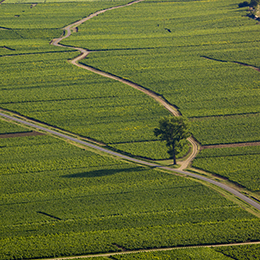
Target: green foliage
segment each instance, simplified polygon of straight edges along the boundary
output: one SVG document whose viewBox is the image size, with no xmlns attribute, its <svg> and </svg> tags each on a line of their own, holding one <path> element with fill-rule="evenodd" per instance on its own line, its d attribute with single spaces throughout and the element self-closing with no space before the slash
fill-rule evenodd
<svg viewBox="0 0 260 260">
<path fill-rule="evenodd" d="M 250 147 L 228 148 L 224 148 L 206 149 L 202 150 L 197 157 L 193 162 L 193 166 L 213 173 L 227 178 L 231 181 L 243 186 L 252 191 L 260 191 L 259 169 L 260 167 L 260 146 L 252 146 Z"/>
<path fill-rule="evenodd" d="M 237 5 L 241 8 L 242 7 L 246 7 L 250 5 L 251 4 L 247 1 L 245 1 L 240 3 Z"/>
<path fill-rule="evenodd" d="M 206 130 L 207 124 L 195 124 L 192 131 L 201 143 L 218 143 L 229 142 L 232 133 L 232 141 L 253 141 L 257 139 L 255 131 L 259 126 L 259 117 L 251 117 L 249 113 L 259 113 L 258 73 L 252 69 L 229 62 L 237 61 L 259 66 L 259 56 L 254 54 L 259 50 L 256 25 L 251 21 L 238 16 L 232 5 L 227 5 L 224 1 L 196 2 L 143 2 L 130 7 L 117 9 L 100 15 L 79 26 L 79 31 L 62 42 L 65 44 L 103 51 L 91 53 L 84 62 L 101 69 L 134 81 L 162 95 L 173 104 L 177 105 L 182 113 L 187 117 L 208 116 L 248 113 L 248 119 L 244 122 L 251 127 L 240 127 L 241 131 L 236 131 L 239 120 L 234 121 L 228 128 L 224 127 L 228 119 L 212 121 L 215 139 L 212 141 L 212 129 Z M 3 21 L 2 26 L 12 30 L 0 30 L 3 40 L 0 45 L 9 47 L 13 49 L 0 48 L 1 70 L 1 106 L 66 130 L 104 142 L 118 149 L 124 148 L 126 152 L 142 157 L 145 141 L 152 154 L 147 149 L 144 156 L 154 159 L 164 159 L 168 156 L 159 149 L 151 132 L 161 117 L 165 116 L 169 113 L 143 94 L 119 83 L 93 75 L 70 65 L 65 61 L 76 56 L 76 52 L 68 49 L 51 46 L 49 42 L 51 38 L 57 38 L 61 33 L 60 28 L 102 7 L 119 4 L 115 2 L 92 2 L 39 4 L 32 9 L 30 4 L 15 5 L 1 4 Z M 205 56 L 214 59 L 208 61 Z M 27 53 L 31 55 L 14 55 Z M 170 34 L 165 28 L 171 29 Z"/>
<path fill-rule="evenodd" d="M 90 49 L 103 51 L 91 53 L 83 63 L 87 64 L 131 80 L 162 95 L 173 104 L 177 106 L 185 117 L 219 116 L 248 114 L 248 119 L 246 123 L 253 127 L 244 128 L 239 133 L 237 125 L 238 121 L 226 130 L 225 124 L 227 120 L 217 120 L 215 133 L 218 137 L 217 143 L 229 142 L 230 133 L 233 133 L 233 139 L 237 141 L 256 140 L 255 129 L 259 127 L 259 118 L 250 117 L 250 113 L 259 113 L 259 73 L 251 68 L 234 63 L 233 61 L 239 62 L 258 67 L 260 66 L 259 56 L 255 55 L 259 50 L 258 26 L 251 19 L 241 18 L 234 6 L 237 2 L 233 1 L 227 5 L 225 1 L 216 1 L 202 2 L 157 3 L 143 2 L 138 5 L 104 14 L 96 19 L 91 20 L 79 28 L 79 33 L 73 35 L 64 41 L 65 44 L 72 44 Z M 193 127 L 192 132 L 196 132 L 199 142 L 210 143 L 212 129 L 208 130 L 199 124 Z M 223 135 L 223 131 L 228 132 L 229 136 Z M 170 29 L 170 34 L 165 28 Z M 197 135 L 201 132 L 206 134 Z"/>
<path fill-rule="evenodd" d="M 260 3 L 260 1 L 258 0 L 251 0 L 250 5 L 250 7 L 257 8 L 257 7 Z"/>
<path fill-rule="evenodd" d="M 0 160 L 1 204 L 0 219 L 0 259 L 36 258 L 120 250 L 117 245 L 130 249 L 236 242 L 260 239 L 259 220 L 255 217 L 211 190 L 193 181 L 145 168 L 138 167 L 80 149 L 47 136 L 39 136 L 17 139 L 1 139 Z M 253 21 L 242 18 L 233 9 L 234 0 L 227 4 L 223 1 L 197 2 L 146 2 L 100 15 L 79 28 L 79 32 L 63 43 L 94 49 L 109 50 L 104 52 L 93 53 L 84 61 L 99 68 L 132 80 L 163 95 L 189 117 L 259 112 L 258 76 L 257 72 L 239 65 L 206 59 L 202 56 L 232 60 L 237 60 L 259 66 L 259 56 L 254 54 L 259 50 L 258 28 Z M 143 94 L 126 86 L 79 69 L 65 62 L 77 55 L 75 51 L 50 45 L 49 41 L 62 33 L 59 29 L 97 10 L 125 2 L 96 1 L 92 2 L 68 3 L 55 2 L 42 4 L 30 8 L 31 4 L 8 5 L 8 0 L 1 4 L 0 57 L 1 70 L 0 106 L 78 134 L 106 142 L 112 146 L 148 142 L 151 150 L 157 147 L 152 131 L 160 118 L 168 112 Z M 252 134 L 259 123 L 254 123 L 256 127 L 249 131 L 248 136 Z M 259 120 L 257 115 L 251 117 L 251 122 Z M 137 148 L 133 148 L 137 154 L 141 151 Z M 235 123 L 230 131 L 237 128 Z"/>
<path fill-rule="evenodd" d="M 164 159 L 169 157 L 169 155 L 166 150 L 165 148 L 165 144 L 160 141 L 155 140 L 153 141 L 147 141 L 133 142 L 121 143 L 109 145 L 121 151 L 123 151 L 133 155 L 138 155 L 145 158 L 158 159 Z M 176 156 L 176 158 L 181 158 L 185 156 L 189 151 L 190 147 L 189 143 L 187 142 L 182 149 Z"/>
<path fill-rule="evenodd" d="M 73 57 L 75 53 L 52 53 L 50 54 L 42 54 L 12 57 L 12 62 L 10 62 L 10 57 L 2 57 L 3 73 L 9 74 L 3 78 L 2 91 L 3 94 L 0 99 L 1 106 L 14 111 L 18 111 L 22 114 L 59 127 L 69 131 L 107 143 L 112 146 L 120 142 L 128 143 L 145 141 L 150 142 L 150 146 L 154 151 L 154 157 L 148 155 L 148 157 L 155 158 L 162 158 L 161 152 L 156 150 L 157 145 L 153 146 L 154 137 L 152 131 L 160 117 L 167 115 L 167 111 L 150 98 L 136 90 L 115 82 L 90 73 L 67 64 L 66 59 Z M 142 151 L 138 147 L 132 152 L 136 155 L 142 155 Z M 33 75 L 30 71 L 36 71 Z M 23 63 L 23 68 L 19 65 Z"/>
<path fill-rule="evenodd" d="M 176 155 L 181 152 L 183 147 L 184 147 L 185 141 L 190 135 L 188 121 L 182 117 L 163 117 L 159 122 L 159 128 L 155 128 L 154 131 L 155 136 L 158 137 L 162 141 L 166 141 L 166 145 L 168 148 L 168 152 L 174 162 L 175 165 L 176 163 Z"/>
<path fill-rule="evenodd" d="M 62 27 L 69 23 L 100 9 L 110 6 L 122 4 L 126 1 L 112 2 L 107 1 L 91 3 L 67 3 L 39 4 L 31 9 L 29 4 L 17 5 L 12 9 L 10 4 L 3 5 L 4 26 L 11 29 L 1 30 L 3 37 L 0 44 L 9 48 L 0 48 L 1 70 L 1 107 L 15 111 L 27 116 L 84 136 L 89 137 L 107 143 L 112 146 L 116 146 L 118 142 L 130 143 L 147 141 L 154 152 L 151 158 L 155 159 L 168 158 L 156 148 L 152 131 L 160 117 L 168 115 L 167 111 L 145 95 L 122 84 L 97 76 L 68 64 L 66 60 L 75 57 L 75 51 L 63 48 L 59 48 L 49 45 L 50 38 L 57 38 L 61 33 L 60 29 L 52 29 Z M 133 155 L 141 156 L 142 148 L 132 149 Z M 15 14 L 20 14 L 20 17 L 15 17 Z M 33 18 L 34 23 L 30 23 Z"/>
</svg>

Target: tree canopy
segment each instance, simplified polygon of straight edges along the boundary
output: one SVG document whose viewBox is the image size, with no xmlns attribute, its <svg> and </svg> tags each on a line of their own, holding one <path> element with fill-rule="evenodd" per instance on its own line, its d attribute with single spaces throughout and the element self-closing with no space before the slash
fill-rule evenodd
<svg viewBox="0 0 260 260">
<path fill-rule="evenodd" d="M 154 129 L 154 133 L 156 137 L 159 137 L 161 141 L 166 141 L 166 145 L 168 148 L 168 152 L 170 156 L 173 160 L 173 163 L 176 164 L 176 156 L 181 150 L 184 144 L 186 139 L 191 135 L 189 131 L 189 124 L 187 120 L 183 117 L 175 117 L 169 116 L 171 117 L 166 117 L 162 118 L 159 122 L 159 127 Z"/>
</svg>

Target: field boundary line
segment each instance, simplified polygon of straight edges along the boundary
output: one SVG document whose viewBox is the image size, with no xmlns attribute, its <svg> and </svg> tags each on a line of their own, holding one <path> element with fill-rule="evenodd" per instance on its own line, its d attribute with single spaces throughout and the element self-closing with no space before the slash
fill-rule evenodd
<svg viewBox="0 0 260 260">
<path fill-rule="evenodd" d="M 69 61 L 71 63 L 76 66 L 87 70 L 99 75 L 118 81 L 142 92 L 147 95 L 151 97 L 157 102 L 161 105 L 165 107 L 172 115 L 177 116 L 181 116 L 180 112 L 172 105 L 165 99 L 160 95 L 135 83 L 117 76 L 97 69 L 90 66 L 84 65 L 77 62 L 87 57 L 87 55 L 92 51 L 78 47 L 68 46 L 60 44 L 60 41 L 69 37 L 74 29 L 86 21 L 91 19 L 96 16 L 107 11 L 132 5 L 133 4 L 138 3 L 145 0 L 136 0 L 124 5 L 117 6 L 101 10 L 94 13 L 82 19 L 63 28 L 65 35 L 51 41 L 51 44 L 58 47 L 62 47 L 74 49 L 80 51 L 80 55 Z M 192 147 L 192 151 L 190 155 L 183 161 L 178 161 L 179 166 L 180 165 L 179 169 L 182 170 L 188 167 L 199 151 L 199 145 L 193 137 L 189 137 L 187 140 L 189 141 Z"/>
<path fill-rule="evenodd" d="M 254 66 L 246 63 L 235 61 L 222 60 L 220 59 L 212 58 L 208 56 L 201 56 L 201 57 L 206 59 L 215 61 L 225 63 L 232 63 L 248 67 L 253 69 L 259 72 L 260 72 L 260 68 Z"/>
<path fill-rule="evenodd" d="M 179 250 L 185 249 L 200 248 L 206 248 L 219 247 L 236 246 L 251 245 L 255 245 L 260 244 L 260 241 L 257 241 L 253 242 L 243 242 L 239 243 L 223 244 L 204 245 L 186 246 L 181 246 L 165 248 L 144 249 L 129 251 L 116 252 L 106 253 L 102 253 L 98 254 L 73 256 L 64 257 L 46 258 L 41 258 L 44 260 L 65 260 L 74 259 L 89 258 L 94 257 L 92 258 L 99 257 L 109 257 L 117 255 L 130 254 L 142 253 L 149 252 L 157 252 L 162 251 Z M 39 260 L 37 259 L 31 259 L 34 260 Z"/>
</svg>

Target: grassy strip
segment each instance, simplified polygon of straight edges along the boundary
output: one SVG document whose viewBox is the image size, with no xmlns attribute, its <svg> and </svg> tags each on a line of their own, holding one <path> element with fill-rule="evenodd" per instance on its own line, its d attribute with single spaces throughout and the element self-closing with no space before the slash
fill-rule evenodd
<svg viewBox="0 0 260 260">
<path fill-rule="evenodd" d="M 242 245 L 240 246 L 232 246 L 218 247 L 206 248 L 200 247 L 202 248 L 185 248 L 172 250 L 160 251 L 146 252 L 130 253 L 119 255 L 112 255 L 113 259 L 123 260 L 134 259 L 138 259 L 145 260 L 143 259 L 152 260 L 168 260 L 172 259 L 195 260 L 206 260 L 210 259 L 215 260 L 229 260 L 234 258 L 238 260 L 257 259 L 259 258 L 259 251 L 260 245 Z M 75 258 L 73 259 L 96 260 L 104 260 L 109 258 L 105 257 L 87 257 Z"/>
</svg>

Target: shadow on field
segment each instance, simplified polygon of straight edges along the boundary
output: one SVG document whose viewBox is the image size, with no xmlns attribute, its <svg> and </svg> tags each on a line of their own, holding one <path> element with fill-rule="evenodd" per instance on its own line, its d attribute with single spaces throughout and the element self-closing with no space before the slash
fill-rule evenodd
<svg viewBox="0 0 260 260">
<path fill-rule="evenodd" d="M 140 167 L 136 167 L 134 168 L 116 169 L 104 169 L 92 171 L 87 172 L 75 173 L 77 174 L 64 175 L 61 177 L 66 178 L 86 178 L 95 177 L 99 177 L 116 174 L 117 173 L 125 172 L 126 173 L 136 172 L 145 170 L 144 168 Z"/>
</svg>

